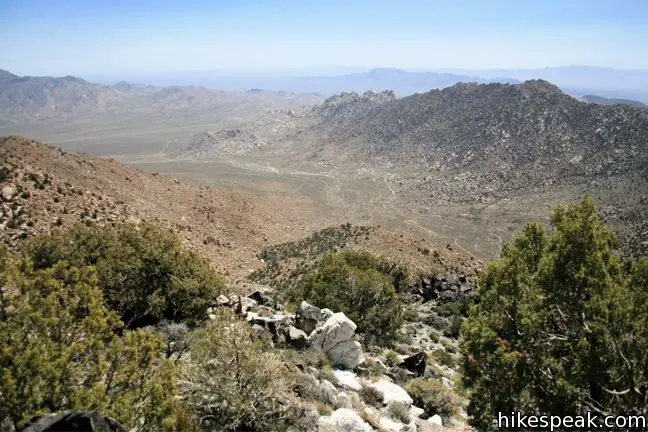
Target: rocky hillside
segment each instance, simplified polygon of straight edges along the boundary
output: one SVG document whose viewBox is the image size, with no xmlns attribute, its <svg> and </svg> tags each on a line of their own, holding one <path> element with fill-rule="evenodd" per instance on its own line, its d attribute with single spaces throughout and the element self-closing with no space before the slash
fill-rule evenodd
<svg viewBox="0 0 648 432">
<path fill-rule="evenodd" d="M 199 154 L 219 154 L 209 150 L 227 148 L 229 152 L 279 152 L 295 163 L 315 163 L 336 168 L 341 166 L 388 170 L 395 176 L 390 188 L 408 201 L 424 206 L 485 204 L 540 195 L 572 200 L 585 193 L 595 196 L 607 217 L 621 232 L 624 242 L 633 253 L 645 253 L 648 243 L 648 228 L 644 218 L 637 215 L 647 213 L 646 200 L 648 193 L 648 109 L 625 105 L 604 105 L 581 102 L 565 94 L 557 87 L 545 81 L 535 80 L 519 84 L 482 84 L 460 83 L 451 87 L 398 99 L 391 92 L 358 94 L 346 93 L 329 98 L 321 105 L 288 114 L 277 115 L 274 122 L 260 121 L 238 129 L 244 143 L 234 151 L 237 143 L 219 138 L 201 141 Z"/>
<path fill-rule="evenodd" d="M 624 171 L 635 171 L 645 166 L 646 133 L 648 129 L 648 110 L 622 106 L 602 106 L 582 103 L 564 94 L 556 87 L 544 81 L 529 81 L 519 85 L 487 84 L 459 84 L 446 89 L 395 100 L 364 110 L 347 112 L 342 121 L 324 116 L 320 124 L 321 129 L 328 129 L 326 140 L 334 145 L 344 148 L 347 154 L 367 155 L 367 159 L 379 162 L 400 164 L 421 163 L 428 165 L 439 163 L 443 169 L 469 169 L 473 171 L 502 172 L 511 187 L 529 183 L 528 174 L 533 182 L 541 182 L 550 175 L 563 177 L 580 176 L 608 176 Z"/>
<path fill-rule="evenodd" d="M 241 277 L 262 264 L 254 255 L 266 244 L 288 240 L 285 228 L 290 225 L 292 236 L 305 235 L 305 228 L 291 224 L 285 214 L 275 210 L 281 206 L 270 197 L 261 197 L 195 184 L 189 184 L 154 173 L 146 173 L 127 167 L 113 159 L 97 158 L 65 151 L 20 137 L 2 137 L 0 141 L 0 183 L 2 198 L 2 219 L 0 223 L 0 240 L 13 246 L 22 238 L 77 222 L 96 222 L 101 224 L 125 221 L 157 220 L 172 229 L 182 238 L 185 245 L 209 257 L 219 271 Z"/>
</svg>

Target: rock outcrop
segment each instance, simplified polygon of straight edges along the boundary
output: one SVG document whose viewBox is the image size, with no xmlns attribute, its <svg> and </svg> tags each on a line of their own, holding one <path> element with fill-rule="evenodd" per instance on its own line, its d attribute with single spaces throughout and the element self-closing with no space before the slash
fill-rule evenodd
<svg viewBox="0 0 648 432">
<path fill-rule="evenodd" d="M 310 336 L 310 341 L 311 347 L 318 349 L 324 352 L 334 365 L 349 369 L 354 369 L 360 362 L 362 355 L 361 345 L 356 341 L 352 341 L 357 325 L 341 312 L 334 314 L 312 332 Z"/>
</svg>

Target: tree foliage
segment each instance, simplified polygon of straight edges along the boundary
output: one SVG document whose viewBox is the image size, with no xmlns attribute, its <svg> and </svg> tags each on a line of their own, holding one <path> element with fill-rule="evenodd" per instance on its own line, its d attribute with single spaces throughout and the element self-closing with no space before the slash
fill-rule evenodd
<svg viewBox="0 0 648 432">
<path fill-rule="evenodd" d="M 48 269 L 63 261 L 78 267 L 91 265 L 96 268 L 99 284 L 108 307 L 116 311 L 129 329 L 155 323 L 162 319 L 187 322 L 192 325 L 203 319 L 206 309 L 211 306 L 224 288 L 223 280 L 215 274 L 205 259 L 182 248 L 178 239 L 171 233 L 150 223 L 144 223 L 137 226 L 130 224 L 103 227 L 78 224 L 67 230 L 38 236 L 26 242 L 23 251 L 30 259 L 36 269 Z"/>
<path fill-rule="evenodd" d="M 367 252 L 361 251 L 345 251 L 338 253 L 326 255 L 315 269 L 308 273 L 290 295 L 293 301 L 306 300 L 316 305 L 325 306 L 336 311 L 342 311 L 357 324 L 359 333 L 364 334 L 368 341 L 386 344 L 392 343 L 403 321 L 402 305 L 396 291 L 394 277 L 389 274 L 382 261 Z"/>
<path fill-rule="evenodd" d="M 136 427 L 140 430 L 161 431 L 190 430 L 191 424 L 186 413 L 175 398 L 176 393 L 172 364 L 158 360 L 162 342 L 151 333 L 141 330 L 127 331 L 118 336 L 123 326 L 117 314 L 107 308 L 98 285 L 97 273 L 93 266 L 75 267 L 64 261 L 59 262 L 46 269 L 33 268 L 28 260 L 12 256 L 5 249 L 0 252 L 0 275 L 2 286 L 0 300 L 0 417 L 17 425 L 35 415 L 69 409 L 96 410 L 115 418 L 128 428 Z"/>
<path fill-rule="evenodd" d="M 573 415 L 587 410 L 610 414 L 646 414 L 648 409 L 646 390 L 648 383 L 648 337 L 646 315 L 648 303 L 648 263 L 645 259 L 631 265 L 628 272 L 614 252 L 616 237 L 597 216 L 592 200 L 584 196 L 581 203 L 557 207 L 551 219 L 552 230 L 548 232 L 536 224 L 527 225 L 519 236 L 503 248 L 501 259 L 489 265 L 479 279 L 477 301 L 463 327 L 464 381 L 471 393 L 469 412 L 477 428 L 489 430 L 498 412 L 547 413 L 557 415 Z"/>
</svg>

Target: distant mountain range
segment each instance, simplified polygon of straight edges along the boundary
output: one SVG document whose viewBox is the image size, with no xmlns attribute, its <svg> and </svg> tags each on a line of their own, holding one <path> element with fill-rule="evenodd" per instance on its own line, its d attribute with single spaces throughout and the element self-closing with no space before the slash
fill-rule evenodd
<svg viewBox="0 0 648 432">
<path fill-rule="evenodd" d="M 215 89 L 230 91 L 240 91 L 250 89 L 261 89 L 273 91 L 284 91 L 296 93 L 314 93 L 327 96 L 350 91 L 363 92 L 368 90 L 379 91 L 388 89 L 394 91 L 396 95 L 403 96 L 447 87 L 460 82 L 468 82 L 487 83 L 491 82 L 518 83 L 517 79 L 503 77 L 499 78 L 481 78 L 475 75 L 440 72 L 412 72 L 391 68 L 379 68 L 360 72 L 344 73 L 336 75 L 319 75 L 285 76 L 239 74 L 233 75 L 218 71 L 204 71 L 162 74 L 143 75 L 127 77 L 129 79 L 160 85 L 182 85 L 193 84 Z M 115 77 L 97 77 L 102 82 L 114 82 Z"/>
<path fill-rule="evenodd" d="M 254 93 L 217 91 L 197 86 L 176 86 L 160 87 L 121 81 L 113 85 L 106 85 L 89 82 L 83 79 L 71 76 L 59 77 L 21 77 L 0 69 L 0 124 L 25 124 L 94 117 L 99 115 L 128 116 L 154 115 L 159 116 L 173 115 L 182 116 L 201 115 L 207 113 L 217 114 L 223 110 L 234 110 L 251 103 L 256 104 L 260 107 L 285 109 L 295 105 L 317 103 L 323 99 L 313 95 L 263 91 Z"/>
<path fill-rule="evenodd" d="M 461 82 L 493 83 L 517 83 L 532 79 L 543 79 L 556 85 L 569 94 L 580 97 L 591 94 L 610 98 L 629 99 L 648 103 L 648 70 L 629 70 L 584 66 L 567 66 L 533 69 L 457 69 L 405 70 L 390 68 L 369 69 L 365 68 L 329 68 L 276 71 L 239 71 L 235 73 L 221 70 L 190 71 L 170 73 L 92 76 L 88 78 L 108 85 L 120 80 L 143 82 L 160 86 L 177 85 L 197 85 L 219 90 L 240 91 L 253 88 L 278 91 L 317 93 L 328 96 L 342 92 L 371 90 L 376 91 L 391 89 L 400 97 L 446 87 Z"/>
<path fill-rule="evenodd" d="M 601 96 L 593 95 L 586 95 L 581 98 L 586 102 L 607 105 L 613 105 L 617 104 L 626 105 L 630 105 L 640 107 L 648 107 L 648 105 L 641 102 L 632 100 L 624 99 L 610 98 L 606 98 Z"/>
</svg>

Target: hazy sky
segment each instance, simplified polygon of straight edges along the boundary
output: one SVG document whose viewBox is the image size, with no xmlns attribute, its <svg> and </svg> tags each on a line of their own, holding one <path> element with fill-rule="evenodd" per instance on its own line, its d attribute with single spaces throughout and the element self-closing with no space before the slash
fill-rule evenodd
<svg viewBox="0 0 648 432">
<path fill-rule="evenodd" d="M 414 69 L 437 68 L 502 68 L 571 65 L 593 65 L 623 68 L 648 68 L 648 0 L 371 0 L 201 1 L 134 0 L 114 1 L 90 0 L 0 0 L 0 67 L 22 75 L 50 75 L 137 72 L 145 73 L 203 69 L 256 69 L 313 68 L 324 66 L 394 67 Z"/>
</svg>

